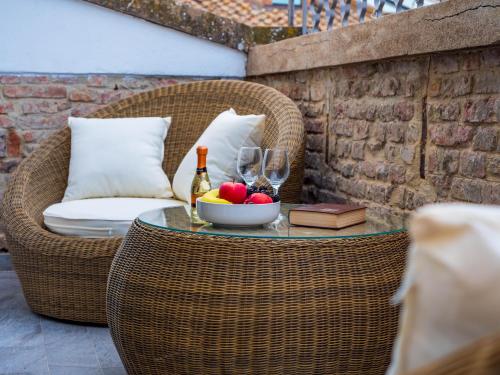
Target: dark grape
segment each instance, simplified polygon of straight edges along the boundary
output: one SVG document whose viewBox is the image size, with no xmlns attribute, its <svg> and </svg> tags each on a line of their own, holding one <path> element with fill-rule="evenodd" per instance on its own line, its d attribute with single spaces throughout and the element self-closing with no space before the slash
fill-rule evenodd
<svg viewBox="0 0 500 375">
<path fill-rule="evenodd" d="M 247 196 L 249 196 L 254 193 L 257 193 L 258 192 L 258 188 L 255 186 L 247 186 Z"/>
<path fill-rule="evenodd" d="M 280 200 L 280 196 L 277 194 L 271 194 L 270 196 L 273 200 L 273 202 L 279 202 Z"/>
<path fill-rule="evenodd" d="M 262 187 L 258 187 L 260 188 L 258 189 L 260 193 L 265 193 L 263 194 L 271 195 L 271 193 L 268 187 L 264 186 L 260 186 Z"/>
</svg>

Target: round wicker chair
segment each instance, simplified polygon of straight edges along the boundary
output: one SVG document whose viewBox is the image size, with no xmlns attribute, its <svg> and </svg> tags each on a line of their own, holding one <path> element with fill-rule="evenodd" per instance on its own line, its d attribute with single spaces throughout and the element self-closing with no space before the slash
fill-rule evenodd
<svg viewBox="0 0 500 375">
<path fill-rule="evenodd" d="M 68 320 L 106 324 L 105 299 L 107 278 L 112 259 L 123 238 L 97 239 L 85 239 L 74 237 L 65 237 L 49 232 L 43 225 L 43 212 L 46 207 L 61 200 L 67 184 L 70 153 L 70 131 L 65 127 L 49 138 L 30 156 L 22 162 L 12 176 L 3 200 L 3 215 L 8 245 L 15 269 L 21 281 L 26 300 L 33 311 L 48 316 Z M 90 117 L 100 118 L 160 116 L 172 116 L 173 120 L 166 142 L 164 168 L 171 180 L 183 157 L 208 125 L 219 113 L 232 107 L 240 114 L 266 114 L 266 126 L 262 148 L 279 147 L 288 149 L 291 163 L 291 175 L 283 189 L 282 200 L 287 201 L 297 201 L 300 196 L 303 172 L 303 124 L 301 114 L 292 101 L 274 89 L 258 84 L 241 81 L 201 81 L 161 88 L 133 96 L 99 110 Z"/>
</svg>

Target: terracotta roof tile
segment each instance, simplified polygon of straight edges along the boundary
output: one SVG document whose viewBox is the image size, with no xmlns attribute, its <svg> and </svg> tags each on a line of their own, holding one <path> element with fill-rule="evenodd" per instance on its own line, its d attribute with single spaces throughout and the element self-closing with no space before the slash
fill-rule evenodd
<svg viewBox="0 0 500 375">
<path fill-rule="evenodd" d="M 288 8 L 284 6 L 265 6 L 257 0 L 180 0 L 195 8 L 205 10 L 211 13 L 251 26 L 288 26 Z M 349 18 L 349 24 L 359 23 L 359 19 L 356 13 L 355 2 Z M 296 12 L 295 17 L 297 26 L 302 24 L 302 13 L 300 8 L 296 8 Z M 338 27 L 340 24 L 340 12 L 337 7 L 336 11 L 334 24 Z M 320 26 L 321 30 L 326 30 L 326 24 L 325 17 L 323 17 Z M 373 11 L 370 7 L 367 13 L 366 20 L 371 19 Z M 308 19 L 308 24 L 312 27 L 312 21 Z"/>
</svg>

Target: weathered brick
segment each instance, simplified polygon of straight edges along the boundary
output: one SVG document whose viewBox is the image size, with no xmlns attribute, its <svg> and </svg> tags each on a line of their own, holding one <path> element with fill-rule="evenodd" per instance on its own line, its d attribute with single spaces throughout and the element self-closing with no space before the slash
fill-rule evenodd
<svg viewBox="0 0 500 375">
<path fill-rule="evenodd" d="M 351 142 L 348 140 L 341 139 L 337 139 L 336 145 L 335 148 L 335 154 L 337 157 L 341 157 L 345 158 L 349 157 L 349 156 L 351 152 Z"/>
<path fill-rule="evenodd" d="M 482 94 L 491 94 L 500 92 L 500 72 L 490 71 L 480 71 L 475 74 L 474 92 Z"/>
<path fill-rule="evenodd" d="M 389 182 L 396 184 L 402 184 L 405 182 L 406 176 L 406 169 L 404 166 L 396 164 L 391 164 L 388 169 L 388 175 L 387 177 Z"/>
<path fill-rule="evenodd" d="M 92 87 L 105 87 L 107 83 L 107 78 L 106 76 L 98 75 L 89 75 L 87 78 L 87 86 Z"/>
<path fill-rule="evenodd" d="M 324 99 L 326 94 L 325 90 L 325 86 L 324 83 L 320 82 L 316 82 L 310 86 L 310 100 L 313 101 L 320 101 Z"/>
<path fill-rule="evenodd" d="M 486 175 L 486 158 L 485 154 L 481 153 L 467 151 L 463 151 L 460 156 L 460 172 L 463 176 L 473 178 L 484 178 Z"/>
<path fill-rule="evenodd" d="M 353 124 L 353 140 L 362 140 L 368 138 L 369 134 L 369 123 L 368 123 L 364 121 L 360 122 L 357 122 Z"/>
<path fill-rule="evenodd" d="M 7 156 L 7 130 L 5 129 L 0 129 L 0 157 L 2 157 L 2 158 Z"/>
<path fill-rule="evenodd" d="M 476 52 L 471 52 L 473 53 L 463 54 L 461 55 L 462 63 L 461 65 L 463 70 L 467 71 L 476 70 L 480 68 L 480 55 Z"/>
<path fill-rule="evenodd" d="M 434 72 L 441 73 L 451 73 L 459 71 L 459 58 L 455 55 L 437 55 L 432 57 L 431 62 Z"/>
<path fill-rule="evenodd" d="M 382 104 L 380 105 L 379 105 L 376 112 L 378 117 L 381 121 L 386 122 L 395 121 L 396 117 L 394 109 L 394 105 L 390 104 Z"/>
<path fill-rule="evenodd" d="M 351 155 L 353 159 L 362 160 L 363 160 L 365 156 L 364 155 L 365 146 L 366 142 L 364 141 L 354 141 L 353 140 L 352 145 Z"/>
<path fill-rule="evenodd" d="M 8 131 L 6 139 L 7 143 L 7 155 L 10 157 L 19 157 L 20 155 L 21 139 L 17 133 L 12 127 Z"/>
<path fill-rule="evenodd" d="M 403 142 L 405 136 L 405 132 L 407 125 L 404 123 L 389 123 L 386 128 L 387 130 L 387 140 L 388 140 L 392 142 L 399 143 Z"/>
<path fill-rule="evenodd" d="M 481 127 L 477 129 L 476 134 L 473 139 L 473 149 L 480 151 L 495 151 L 498 146 L 498 132 L 496 128 L 490 127 Z"/>
<path fill-rule="evenodd" d="M 118 87 L 119 89 L 130 90 L 138 90 L 136 89 L 144 90 L 150 88 L 151 86 L 150 81 L 139 78 L 131 77 L 125 77 L 121 79 L 122 80 L 118 83 Z"/>
<path fill-rule="evenodd" d="M 429 199 L 424 194 L 408 189 L 406 189 L 405 194 L 405 207 L 409 210 L 414 210 L 419 207 L 423 206 L 424 204 L 428 202 Z"/>
<path fill-rule="evenodd" d="M 500 203 L 500 182 L 482 182 L 482 187 L 481 191 L 482 199 L 482 203 L 486 204 L 499 205 Z"/>
<path fill-rule="evenodd" d="M 306 137 L 306 147 L 308 150 L 322 152 L 324 148 L 324 137 L 320 134 L 308 134 Z"/>
<path fill-rule="evenodd" d="M 494 97 L 483 99 L 476 99 L 474 100 L 470 99 L 466 101 L 464 109 L 464 117 L 466 122 L 474 123 L 489 122 L 495 122 L 495 113 L 497 109 L 496 106 Z"/>
<path fill-rule="evenodd" d="M 375 163 L 374 163 L 370 161 L 363 161 L 359 163 L 359 170 L 361 174 L 367 177 L 371 178 L 375 178 L 376 174 Z"/>
<path fill-rule="evenodd" d="M 500 48 L 496 47 L 497 48 L 490 48 L 486 49 L 481 52 L 481 63 L 486 67 L 493 67 L 500 66 Z"/>
<path fill-rule="evenodd" d="M 99 109 L 100 107 L 99 105 L 92 103 L 74 103 L 71 108 L 71 116 L 78 117 L 85 117 Z"/>
<path fill-rule="evenodd" d="M 431 126 L 429 130 L 430 136 L 430 140 L 435 144 L 441 146 L 452 146 L 459 145 L 467 143 L 471 139 L 473 132 L 471 127 L 465 126 L 458 126 L 457 124 L 445 123 L 440 124 L 435 124 Z"/>
<path fill-rule="evenodd" d="M 0 127 L 1 127 L 5 128 L 10 127 L 14 125 L 14 123 L 12 119 L 6 116 L 1 116 L 0 114 Z"/>
<path fill-rule="evenodd" d="M 66 101 L 49 100 L 37 101 L 31 101 L 23 102 L 21 106 L 21 110 L 23 114 L 30 114 L 51 113 L 55 113 L 69 109 L 71 107 L 70 103 Z"/>
<path fill-rule="evenodd" d="M 127 91 L 122 91 L 112 90 L 110 91 L 100 92 L 96 98 L 96 102 L 100 104 L 108 104 L 125 98 L 133 94 L 133 92 Z"/>
<path fill-rule="evenodd" d="M 64 98 L 67 96 L 67 92 L 66 87 L 62 86 L 53 85 L 45 86 L 24 86 L 20 85 L 18 86 L 5 86 L 3 90 L 4 96 L 8 98 Z"/>
<path fill-rule="evenodd" d="M 392 144 L 386 144 L 386 145 L 384 149 L 384 155 L 386 160 L 390 162 L 394 162 L 399 160 L 400 159 L 401 147 L 400 145 Z"/>
<path fill-rule="evenodd" d="M 411 144 L 415 143 L 419 141 L 420 141 L 421 135 L 422 133 L 421 124 L 410 123 L 407 127 L 406 134 L 406 143 Z"/>
<path fill-rule="evenodd" d="M 454 121 L 458 120 L 460 113 L 460 107 L 458 102 L 454 101 L 455 102 L 450 102 L 446 103 L 430 105 L 428 111 L 428 119 L 432 121 L 440 121 L 438 120 L 447 121 Z"/>
<path fill-rule="evenodd" d="M 12 159 L 6 159 L 0 160 L 0 172 L 3 173 L 12 173 L 22 160 L 19 158 L 14 158 Z"/>
<path fill-rule="evenodd" d="M 496 176 L 500 176 L 500 156 L 494 155 L 493 155 L 488 158 L 487 166 L 487 170 L 488 174 L 494 175 Z"/>
<path fill-rule="evenodd" d="M 14 75 L 0 75 L 0 84 L 4 84 L 8 85 L 21 83 L 20 82 L 20 76 Z"/>
<path fill-rule="evenodd" d="M 465 75 L 463 76 L 454 78 L 452 81 L 453 82 L 452 86 L 453 88 L 452 95 L 455 97 L 463 96 L 471 93 L 472 91 L 472 77 Z"/>
<path fill-rule="evenodd" d="M 381 203 L 383 204 L 388 202 L 393 189 L 393 187 L 381 184 L 376 183 L 372 183 L 367 185 L 366 190 L 366 198 L 377 203 Z"/>
<path fill-rule="evenodd" d="M 322 179 L 322 175 L 320 171 L 312 169 L 305 169 L 304 172 L 304 183 L 307 184 L 312 184 L 317 186 L 321 186 Z"/>
<path fill-rule="evenodd" d="M 481 203 L 482 199 L 482 188 L 483 186 L 482 181 L 460 178 L 454 178 L 452 182 L 451 189 L 451 196 L 456 199 L 476 203 Z"/>
<path fill-rule="evenodd" d="M 430 79 L 428 86 L 428 95 L 431 97 L 435 97 L 440 95 L 441 91 L 441 88 L 442 80 L 443 79 L 434 77 Z"/>
<path fill-rule="evenodd" d="M 372 88 L 371 94 L 376 97 L 383 97 L 394 96 L 398 94 L 400 87 L 400 82 L 398 78 L 394 76 L 386 77 L 375 83 Z"/>
<path fill-rule="evenodd" d="M 304 103 L 300 103 L 299 108 L 304 115 L 306 117 L 313 118 L 318 117 L 322 115 L 324 111 L 324 102 L 316 102 L 314 103 L 310 102 L 306 102 Z"/>
<path fill-rule="evenodd" d="M 333 133 L 340 136 L 350 137 L 353 135 L 353 131 L 352 122 L 344 121 L 340 122 L 334 122 L 330 125 L 332 126 L 331 131 Z"/>
<path fill-rule="evenodd" d="M 448 196 L 451 186 L 453 178 L 452 176 L 444 175 L 430 175 L 429 178 L 432 184 L 435 189 L 438 196 L 442 198 Z"/>
<path fill-rule="evenodd" d="M 438 148 L 433 148 L 428 151 L 427 171 L 431 173 L 437 173 L 442 174 L 449 175 L 457 173 L 459 168 L 460 152 L 459 150 L 448 149 Z"/>
<path fill-rule="evenodd" d="M 39 115 L 25 116 L 17 120 L 18 124 L 20 128 L 24 130 L 35 129 L 45 129 L 43 128 L 51 129 L 55 129 L 60 128 L 66 125 L 67 121 L 68 115 L 61 113 L 56 114 L 46 115 Z"/>
<path fill-rule="evenodd" d="M 10 113 L 14 111 L 14 107 L 12 102 L 4 102 L 0 101 L 0 114 L 6 114 Z"/>
<path fill-rule="evenodd" d="M 344 163 L 340 164 L 340 172 L 343 177 L 353 177 L 355 173 L 356 169 L 356 165 L 354 163 L 346 162 L 348 163 Z"/>
<path fill-rule="evenodd" d="M 304 161 L 306 169 L 307 168 L 315 169 L 319 169 L 323 164 L 323 158 L 321 154 L 314 152 L 312 152 L 306 151 Z"/>
<path fill-rule="evenodd" d="M 404 163 L 408 164 L 412 164 L 415 158 L 416 150 L 416 146 L 414 145 L 404 145 L 401 149 L 400 153 L 401 157 Z"/>
<path fill-rule="evenodd" d="M 306 118 L 304 122 L 304 124 L 306 132 L 311 133 L 316 133 L 320 134 L 324 133 L 325 121 L 324 119 L 318 119 Z"/>
<path fill-rule="evenodd" d="M 404 101 L 406 102 L 401 102 L 397 103 L 394 107 L 394 111 L 395 115 L 399 120 L 404 121 L 409 121 L 413 118 L 414 114 L 414 107 L 413 103 Z"/>
<path fill-rule="evenodd" d="M 70 91 L 69 96 L 69 100 L 73 102 L 93 102 L 97 99 L 98 95 L 98 93 L 89 89 L 74 89 Z"/>
</svg>

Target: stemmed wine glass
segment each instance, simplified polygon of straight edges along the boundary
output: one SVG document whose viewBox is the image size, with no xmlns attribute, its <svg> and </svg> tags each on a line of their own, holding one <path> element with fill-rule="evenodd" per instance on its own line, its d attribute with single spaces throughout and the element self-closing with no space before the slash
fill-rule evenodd
<svg viewBox="0 0 500 375">
<path fill-rule="evenodd" d="M 285 182 L 289 175 L 290 171 L 289 161 L 288 154 L 286 150 L 275 148 L 277 149 L 266 149 L 264 155 L 264 159 L 262 167 L 262 172 L 264 176 L 272 187 L 274 195 L 278 195 L 279 189 L 281 185 Z"/>
<path fill-rule="evenodd" d="M 238 154 L 237 165 L 237 171 L 240 176 L 245 182 L 249 187 L 253 186 L 258 179 L 261 173 L 262 155 L 262 151 L 260 147 L 241 147 Z"/>
</svg>

